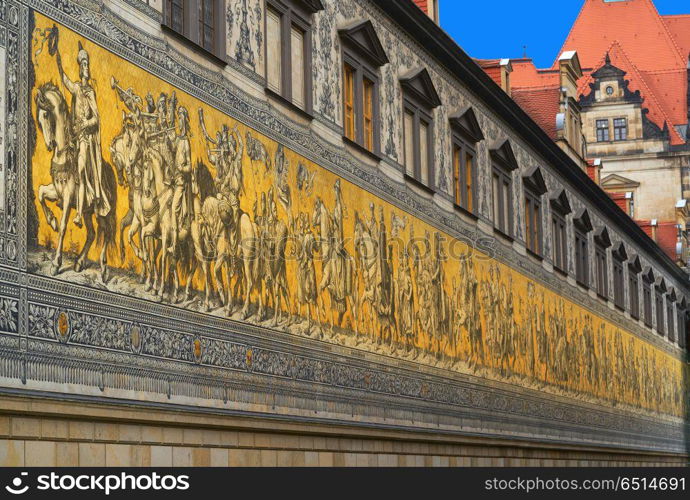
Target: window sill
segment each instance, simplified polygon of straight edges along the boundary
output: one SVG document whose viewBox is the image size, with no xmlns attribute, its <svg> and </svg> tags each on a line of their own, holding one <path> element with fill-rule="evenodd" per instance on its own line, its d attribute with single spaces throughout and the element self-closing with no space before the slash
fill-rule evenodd
<svg viewBox="0 0 690 500">
<path fill-rule="evenodd" d="M 604 295 L 600 294 L 602 293 L 597 292 L 597 297 L 606 302 L 608 302 L 608 296 Z"/>
<path fill-rule="evenodd" d="M 528 248 L 526 248 L 527 254 L 541 262 L 544 260 L 544 257 L 540 254 Z"/>
<path fill-rule="evenodd" d="M 620 311 L 624 313 L 625 311 L 625 307 L 619 305 L 614 303 L 615 308 Z"/>
<path fill-rule="evenodd" d="M 405 173 L 404 176 L 405 180 L 409 181 L 410 183 L 423 190 L 429 193 L 430 194 L 434 194 L 435 190 L 421 181 L 416 178 Z"/>
<path fill-rule="evenodd" d="M 576 280 L 576 283 L 581 287 L 586 290 L 589 290 L 589 285 L 579 280 Z"/>
<path fill-rule="evenodd" d="M 499 236 L 503 239 L 509 242 L 514 242 L 514 238 L 508 234 L 499 229 L 495 227 L 494 228 L 494 233 Z"/>
<path fill-rule="evenodd" d="M 630 316 L 632 320 L 637 321 L 641 320 L 640 319 L 639 316 L 636 316 L 632 314 Z"/>
<path fill-rule="evenodd" d="M 283 105 L 310 121 L 314 118 L 311 112 L 301 108 L 285 97 L 271 89 L 265 86 L 265 93 L 270 97 L 278 101 Z"/>
<path fill-rule="evenodd" d="M 471 211 L 466 209 L 460 205 L 456 203 L 453 203 L 455 210 L 467 216 L 476 221 L 479 217 L 474 213 Z"/>
<path fill-rule="evenodd" d="M 555 265 L 554 264 L 553 268 L 556 273 L 562 275 L 560 276 L 567 277 L 568 275 L 568 273 L 566 271 Z"/>
<path fill-rule="evenodd" d="M 176 31 L 166 24 L 161 24 L 162 31 L 166 34 L 192 49 L 222 68 L 227 67 L 227 61 L 215 53 L 208 50 L 183 34 Z"/>
<path fill-rule="evenodd" d="M 382 156 L 376 152 L 370 151 L 365 147 L 345 136 L 343 136 L 343 142 L 347 145 L 352 147 L 358 151 L 368 156 L 377 162 L 379 162 L 382 160 Z"/>
</svg>

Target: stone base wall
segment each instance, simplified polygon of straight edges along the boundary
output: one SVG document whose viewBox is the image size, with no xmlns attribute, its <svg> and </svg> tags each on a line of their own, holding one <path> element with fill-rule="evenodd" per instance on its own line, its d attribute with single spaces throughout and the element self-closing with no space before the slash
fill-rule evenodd
<svg viewBox="0 0 690 500">
<path fill-rule="evenodd" d="M 687 457 L 678 455 L 633 453 L 612 449 L 555 446 L 524 441 L 513 441 L 447 434 L 393 431 L 352 426 L 288 422 L 269 418 L 187 412 L 119 405 L 94 405 L 80 402 L 38 398 L 3 396 L 0 400 L 0 466 L 113 466 L 118 467 L 221 466 L 441 466 L 682 466 L 688 463 Z"/>
</svg>

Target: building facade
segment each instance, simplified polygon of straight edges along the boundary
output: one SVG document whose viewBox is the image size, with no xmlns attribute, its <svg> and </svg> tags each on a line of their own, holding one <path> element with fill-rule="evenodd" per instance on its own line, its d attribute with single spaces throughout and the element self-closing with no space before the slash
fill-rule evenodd
<svg viewBox="0 0 690 500">
<path fill-rule="evenodd" d="M 2 134 L 2 295 L 0 321 L 0 462 L 6 465 L 454 465 L 681 464 L 687 461 L 687 277 L 659 248 L 514 101 L 413 2 L 405 0 L 239 0 L 188 2 L 7 0 L 0 11 Z"/>
<path fill-rule="evenodd" d="M 561 84 L 562 55 L 552 68 L 537 69 L 530 59 L 512 60 L 512 96 L 556 140 L 560 141 L 569 128 L 580 126 L 586 145 L 584 156 L 590 163 L 589 173 L 617 203 L 627 213 L 682 267 L 688 267 L 687 209 L 690 157 L 690 136 L 688 132 L 690 64 L 690 15 L 660 16 L 651 0 L 586 0 L 561 49 L 563 55 L 576 54 L 582 69 L 576 80 L 576 86 L 568 90 L 572 98 L 571 112 L 582 116 L 579 123 L 563 122 L 563 99 L 557 97 L 569 87 Z"/>
</svg>

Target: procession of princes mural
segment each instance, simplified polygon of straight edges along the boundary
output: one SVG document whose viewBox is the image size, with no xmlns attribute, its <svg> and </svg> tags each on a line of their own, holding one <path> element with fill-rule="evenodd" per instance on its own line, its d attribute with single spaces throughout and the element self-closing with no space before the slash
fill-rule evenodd
<svg viewBox="0 0 690 500">
<path fill-rule="evenodd" d="M 216 315 L 442 368 L 659 413 L 683 415 L 683 364 L 664 352 L 477 251 L 287 149 L 116 56 L 46 19 L 38 18 L 33 44 L 35 83 L 31 108 L 37 131 L 31 180 L 39 217 L 37 247 L 29 254 L 32 271 L 79 284 Z"/>
</svg>

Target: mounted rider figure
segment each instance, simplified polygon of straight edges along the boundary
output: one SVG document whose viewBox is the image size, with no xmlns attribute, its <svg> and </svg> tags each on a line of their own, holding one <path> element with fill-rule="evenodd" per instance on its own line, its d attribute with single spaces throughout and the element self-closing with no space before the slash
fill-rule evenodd
<svg viewBox="0 0 690 500">
<path fill-rule="evenodd" d="M 78 183 L 77 206 L 77 213 L 73 221 L 80 228 L 82 224 L 85 204 L 93 207 L 97 216 L 105 216 L 110 212 L 111 208 L 103 186 L 101 141 L 100 134 L 100 123 L 95 92 L 90 82 L 90 71 L 89 54 L 78 41 L 78 50 L 77 61 L 79 65 L 79 80 L 74 82 L 65 74 L 62 64 L 61 55 L 57 51 L 56 60 L 61 79 L 65 87 L 72 95 L 72 130 L 76 143 Z"/>
</svg>

